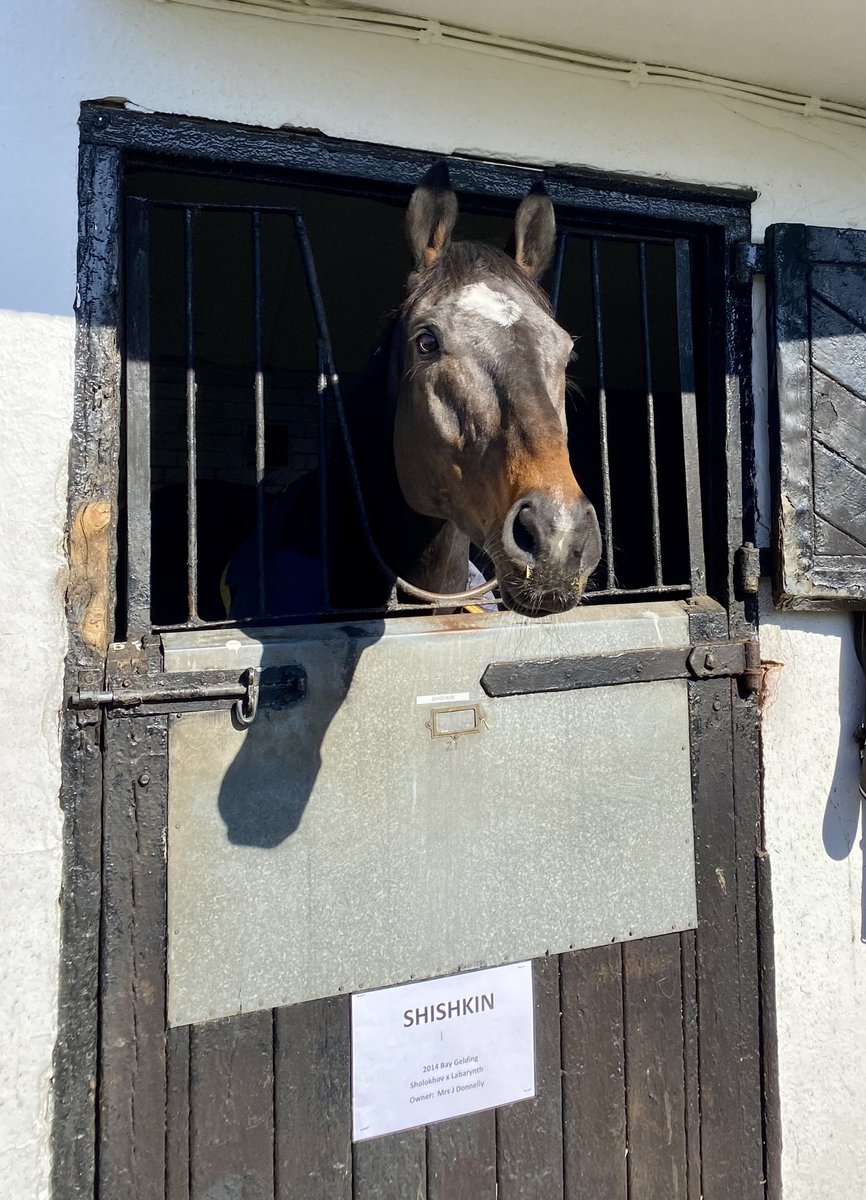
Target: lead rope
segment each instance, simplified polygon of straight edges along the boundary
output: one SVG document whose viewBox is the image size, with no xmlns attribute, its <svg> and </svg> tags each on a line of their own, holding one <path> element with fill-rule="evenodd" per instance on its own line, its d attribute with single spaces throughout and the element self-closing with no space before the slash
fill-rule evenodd
<svg viewBox="0 0 866 1200">
<path fill-rule="evenodd" d="M 333 391 L 337 415 L 349 465 L 352 485 L 365 539 L 377 566 L 392 583 L 392 596 L 398 587 L 414 598 L 437 605 L 460 605 L 482 597 L 499 583 L 495 578 L 479 587 L 456 593 L 438 593 L 419 588 L 400 577 L 388 567 L 375 542 L 372 535 L 352 449 L 339 386 L 339 378 L 335 367 L 327 319 L 311 246 L 302 213 L 298 209 L 294 216 L 296 239 L 301 258 L 309 295 L 314 311 L 318 334 L 319 404 L 323 404 L 323 396 L 329 385 Z"/>
<path fill-rule="evenodd" d="M 423 589 L 405 580 L 389 568 L 377 546 L 372 534 L 352 448 L 348 426 L 342 402 L 338 375 L 328 352 L 328 347 L 319 339 L 319 359 L 320 371 L 318 381 L 319 404 L 324 403 L 324 394 L 330 388 L 333 394 L 342 439 L 344 444 L 354 496 L 365 539 L 376 564 L 385 576 L 393 581 L 394 589 L 398 588 L 414 598 L 439 606 L 463 605 L 483 597 L 499 584 L 495 577 L 481 585 L 465 591 L 452 593 L 439 593 Z"/>
</svg>

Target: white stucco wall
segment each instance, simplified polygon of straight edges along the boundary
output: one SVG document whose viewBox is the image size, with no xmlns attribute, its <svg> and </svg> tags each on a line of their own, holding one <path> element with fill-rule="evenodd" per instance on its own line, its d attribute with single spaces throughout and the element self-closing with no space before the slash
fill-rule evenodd
<svg viewBox="0 0 866 1200">
<path fill-rule="evenodd" d="M 81 99 L 120 95 L 140 106 L 267 126 L 289 123 L 348 137 L 447 152 L 458 149 L 529 162 L 555 161 L 711 184 L 755 186 L 754 233 L 777 220 L 866 226 L 866 130 L 794 117 L 709 95 L 598 81 L 428 46 L 137 0 L 34 0 L 6 9 L 0 49 L 0 659 L 0 924 L 0 1196 L 28 1200 L 47 1195 L 50 1069 L 56 1010 L 60 811 L 57 727 L 64 639 L 62 612 L 62 528 L 72 385 L 76 226 L 77 109 Z M 765 726 L 767 834 L 773 865 L 786 1200 L 853 1200 L 866 1194 L 866 1037 L 866 947 L 861 939 L 863 861 L 857 828 L 856 757 L 849 739 L 863 695 L 844 616 L 780 617 L 765 603 L 764 653 L 785 663 Z"/>
</svg>

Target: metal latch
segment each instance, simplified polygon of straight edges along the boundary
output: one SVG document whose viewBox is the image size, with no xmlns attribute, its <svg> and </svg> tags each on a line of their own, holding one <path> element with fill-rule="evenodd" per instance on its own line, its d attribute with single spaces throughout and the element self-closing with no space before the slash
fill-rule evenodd
<svg viewBox="0 0 866 1200">
<path fill-rule="evenodd" d="M 690 679 L 742 678 L 744 691 L 751 694 L 759 690 L 762 675 L 759 644 L 756 640 L 697 643 L 681 647 L 650 647 L 608 654 L 488 664 L 481 678 L 481 685 L 487 695 L 493 698 L 683 678 Z"/>
<path fill-rule="evenodd" d="M 288 707 L 301 701 L 306 693 L 306 672 L 300 666 L 290 665 L 269 668 L 249 667 L 237 674 L 230 671 L 171 673 L 119 680 L 114 688 L 102 691 L 79 689 L 69 698 L 69 707 L 75 710 L 106 710 L 108 716 L 151 715 L 229 707 L 240 726 L 249 726 L 261 705 L 276 709 Z"/>
</svg>

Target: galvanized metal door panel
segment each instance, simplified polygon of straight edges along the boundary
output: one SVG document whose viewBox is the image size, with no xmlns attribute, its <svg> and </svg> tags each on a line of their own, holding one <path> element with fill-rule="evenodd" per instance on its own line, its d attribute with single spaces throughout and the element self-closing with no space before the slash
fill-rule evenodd
<svg viewBox="0 0 866 1200">
<path fill-rule="evenodd" d="M 300 664 L 308 674 L 307 697 L 293 708 L 261 711 L 249 729 L 234 729 L 229 711 L 196 712 L 172 718 L 169 739 L 168 901 L 170 1023 L 181 1024 L 423 977 L 692 927 L 696 921 L 686 681 L 671 680 L 490 700 L 478 680 L 490 661 L 543 658 L 688 643 L 684 605 L 667 603 L 583 611 L 532 623 L 506 614 L 299 627 L 247 636 L 237 631 L 166 635 L 165 666 L 170 671 Z M 434 738 L 434 728 L 466 728 L 478 715 L 479 731 Z"/>
</svg>

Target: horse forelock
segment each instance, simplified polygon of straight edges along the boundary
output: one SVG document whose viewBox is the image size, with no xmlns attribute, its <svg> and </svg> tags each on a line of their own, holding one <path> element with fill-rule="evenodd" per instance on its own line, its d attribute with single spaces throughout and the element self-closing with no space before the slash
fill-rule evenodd
<svg viewBox="0 0 866 1200">
<path fill-rule="evenodd" d="M 399 313 L 404 319 L 421 303 L 436 304 L 458 290 L 474 283 L 487 283 L 491 285 L 510 283 L 523 292 L 548 315 L 553 315 L 548 295 L 503 251 L 487 244 L 470 241 L 452 242 L 434 264 L 410 275 L 407 295 Z"/>
</svg>

